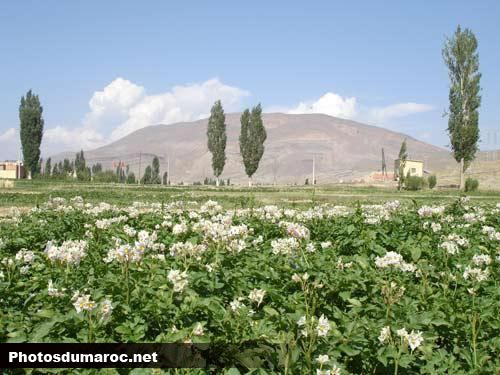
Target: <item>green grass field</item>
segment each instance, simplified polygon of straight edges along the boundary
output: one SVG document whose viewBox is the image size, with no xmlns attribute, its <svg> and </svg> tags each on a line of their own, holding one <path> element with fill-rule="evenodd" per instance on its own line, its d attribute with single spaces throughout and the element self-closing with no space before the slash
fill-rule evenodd
<svg viewBox="0 0 500 375">
<path fill-rule="evenodd" d="M 260 187 L 247 188 L 239 186 L 223 187 L 218 188 L 210 186 L 166 186 L 86 183 L 55 181 L 17 181 L 13 187 L 7 188 L 0 188 L 0 207 L 5 208 L 10 207 L 29 208 L 45 202 L 52 197 L 59 197 L 70 198 L 78 195 L 90 202 L 99 202 L 103 201 L 119 205 L 126 205 L 135 201 L 152 202 L 167 202 L 175 200 L 186 200 L 205 201 L 209 199 L 216 200 L 227 207 L 246 207 L 250 205 L 257 206 L 271 204 L 282 206 L 306 206 L 314 203 L 351 204 L 356 202 L 365 203 L 378 203 L 390 200 L 410 201 L 414 200 L 421 203 L 444 202 L 454 200 L 462 194 L 458 191 L 450 189 L 434 190 L 426 190 L 417 192 L 403 191 L 399 192 L 391 188 L 339 185 L 310 187 L 304 186 Z M 478 191 L 468 194 L 475 202 L 500 202 L 500 191 Z"/>
</svg>

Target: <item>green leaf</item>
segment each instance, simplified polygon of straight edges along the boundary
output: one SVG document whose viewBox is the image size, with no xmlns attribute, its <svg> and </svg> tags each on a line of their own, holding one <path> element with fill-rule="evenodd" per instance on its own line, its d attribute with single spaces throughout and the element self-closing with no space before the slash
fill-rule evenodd
<svg viewBox="0 0 500 375">
<path fill-rule="evenodd" d="M 30 341 L 35 342 L 39 342 L 43 341 L 42 339 L 46 337 L 49 334 L 53 327 L 58 321 L 57 319 L 53 319 L 49 321 L 41 324 L 35 327 L 34 334 L 30 337 Z"/>
<path fill-rule="evenodd" d="M 341 344 L 338 348 L 343 352 L 349 356 L 355 356 L 361 352 L 345 344 Z"/>
<path fill-rule="evenodd" d="M 280 314 L 274 308 L 267 306 L 266 305 L 263 309 L 266 314 L 273 316 L 279 316 Z"/>
<path fill-rule="evenodd" d="M 416 262 L 420 259 L 421 253 L 421 249 L 418 247 L 413 247 L 411 250 L 411 255 L 414 262 Z"/>
</svg>

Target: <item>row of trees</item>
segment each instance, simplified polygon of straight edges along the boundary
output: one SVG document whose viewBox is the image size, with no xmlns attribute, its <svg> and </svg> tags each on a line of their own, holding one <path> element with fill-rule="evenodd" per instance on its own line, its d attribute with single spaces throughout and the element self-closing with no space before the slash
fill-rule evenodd
<svg viewBox="0 0 500 375">
<path fill-rule="evenodd" d="M 166 185 L 170 183 L 168 179 L 168 173 L 164 172 L 160 178 L 160 164 L 158 156 L 153 156 L 152 164 L 147 166 L 145 170 L 144 174 L 141 180 L 141 183 L 146 184 L 162 184 Z"/>
<path fill-rule="evenodd" d="M 239 143 L 240 152 L 246 173 L 249 179 L 249 186 L 252 186 L 252 177 L 257 170 L 264 151 L 264 145 L 267 135 L 262 118 L 262 109 L 260 104 L 250 109 L 245 109 L 240 118 L 240 122 L 241 126 L 240 130 Z M 216 178 L 216 185 L 219 186 L 219 178 L 223 171 L 225 165 L 226 157 L 225 151 L 227 141 L 225 117 L 224 111 L 220 99 L 214 103 L 211 109 L 211 113 L 208 122 L 207 130 L 208 148 L 212 155 L 212 167 L 214 175 Z"/>
<path fill-rule="evenodd" d="M 442 51 L 444 61 L 448 69 L 450 82 L 449 95 L 448 126 L 447 130 L 450 140 L 450 144 L 455 160 L 460 164 L 460 188 L 465 189 L 464 173 L 473 161 L 478 150 L 479 132 L 479 108 L 481 103 L 478 46 L 477 39 L 471 30 L 458 26 L 453 36 L 446 41 Z M 41 172 L 40 147 L 44 130 L 43 109 L 38 96 L 30 90 L 21 99 L 19 110 L 20 128 L 20 135 L 24 164 L 30 176 L 34 177 Z M 240 152 L 250 187 L 252 184 L 252 177 L 257 170 L 264 151 L 264 145 L 266 134 L 262 119 L 262 110 L 260 104 L 250 110 L 246 109 L 240 117 L 241 129 L 239 140 Z M 226 158 L 225 150 L 227 142 L 225 116 L 221 102 L 217 101 L 212 107 L 207 129 L 208 147 L 212 155 L 212 167 L 218 186 L 220 176 L 224 169 Z M 75 159 L 72 167 L 66 161 L 57 164 L 52 168 L 49 157 L 45 168 L 51 175 L 65 175 L 73 168 L 79 179 L 90 179 L 92 171 L 86 167 L 82 151 Z M 145 183 L 164 183 L 169 177 L 165 175 L 160 179 L 159 160 L 155 157 L 151 166 L 147 167 L 141 181 Z M 128 173 L 119 170 L 119 180 L 128 180 Z"/>
<path fill-rule="evenodd" d="M 83 181 L 113 182 L 133 184 L 137 182 L 135 175 L 130 169 L 129 165 L 125 165 L 120 161 L 115 170 L 103 170 L 102 163 L 96 163 L 89 167 L 86 162 L 83 149 L 76 154 L 74 160 L 65 159 L 56 163 L 52 166 L 52 159 L 48 157 L 43 168 L 42 166 L 43 160 L 41 159 L 36 169 L 38 178 L 64 179 L 73 178 Z M 147 166 L 140 182 L 144 184 L 162 184 L 166 185 L 170 183 L 168 180 L 168 173 L 164 172 L 160 178 L 160 163 L 158 157 L 154 156 L 152 164 Z"/>
<path fill-rule="evenodd" d="M 130 171 L 128 165 L 124 168 L 121 161 L 115 170 L 103 170 L 102 163 L 96 163 L 89 167 L 86 162 L 83 150 L 79 151 L 73 160 L 67 158 L 52 165 L 52 159 L 48 157 L 43 168 L 41 159 L 37 170 L 37 177 L 48 179 L 77 179 L 81 181 L 115 182 L 126 183 L 136 183 L 136 178 L 133 172 Z"/>
</svg>

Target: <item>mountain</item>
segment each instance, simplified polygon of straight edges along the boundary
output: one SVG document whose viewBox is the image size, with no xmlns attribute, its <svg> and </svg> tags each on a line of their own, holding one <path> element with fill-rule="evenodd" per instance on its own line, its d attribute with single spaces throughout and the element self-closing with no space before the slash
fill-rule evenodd
<svg viewBox="0 0 500 375">
<path fill-rule="evenodd" d="M 279 183 L 304 183 L 305 178 L 311 178 L 313 156 L 315 161 L 317 183 L 348 181 L 362 178 L 373 172 L 381 169 L 381 149 L 384 148 L 387 168 L 390 173 L 402 142 L 406 138 L 410 158 L 424 160 L 424 169 L 429 171 L 440 170 L 455 164 L 448 151 L 399 133 L 382 128 L 320 114 L 289 114 L 273 113 L 262 115 L 268 136 L 265 145 L 265 153 L 254 179 L 257 183 L 271 183 L 275 180 Z M 211 155 L 208 151 L 206 135 L 207 119 L 194 122 L 152 126 L 146 127 L 132 133 L 119 140 L 98 149 L 84 151 L 88 165 L 100 162 L 105 169 L 113 169 L 113 164 L 122 161 L 129 165 L 131 170 L 138 176 L 140 167 L 142 175 L 146 165 L 150 164 L 154 154 L 160 158 L 161 173 L 167 170 L 168 160 L 170 165 L 170 178 L 172 182 L 188 182 L 203 181 L 205 177 L 212 177 L 211 164 Z M 226 115 L 228 141 L 226 151 L 227 159 L 222 178 L 230 178 L 232 182 L 243 183 L 247 181 L 239 152 L 240 114 L 232 113 Z M 54 155 L 53 160 L 57 161 L 65 157 L 74 158 L 74 153 Z"/>
</svg>

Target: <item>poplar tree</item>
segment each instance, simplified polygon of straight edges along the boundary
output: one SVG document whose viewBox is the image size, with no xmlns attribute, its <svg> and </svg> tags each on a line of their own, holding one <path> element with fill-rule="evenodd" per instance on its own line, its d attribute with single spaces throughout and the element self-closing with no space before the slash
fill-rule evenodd
<svg viewBox="0 0 500 375">
<path fill-rule="evenodd" d="M 463 30 L 458 26 L 453 36 L 447 39 L 442 52 L 444 61 L 449 71 L 450 86 L 449 95 L 448 131 L 451 146 L 455 160 L 460 164 L 460 190 L 465 189 L 464 173 L 474 158 L 478 150 L 479 130 L 478 122 L 479 118 L 478 109 L 481 103 L 480 89 L 479 56 L 477 51 L 478 43 L 476 38 L 472 31 L 467 28 Z"/>
<path fill-rule="evenodd" d="M 227 139 L 226 132 L 225 115 L 220 99 L 214 103 L 211 109 L 211 114 L 209 119 L 207 128 L 208 148 L 212 155 L 212 166 L 213 172 L 216 178 L 216 185 L 219 186 L 219 176 L 221 175 L 225 165 L 226 158 L 225 151 Z"/>
<path fill-rule="evenodd" d="M 152 169 L 150 165 L 148 165 L 145 170 L 144 175 L 142 179 L 142 183 L 145 184 L 151 184 L 152 182 Z"/>
<path fill-rule="evenodd" d="M 402 187 L 405 179 L 404 172 L 405 167 L 407 158 L 408 156 L 407 152 L 406 139 L 404 139 L 401 145 L 398 158 L 399 162 L 398 179 L 398 190 L 401 190 Z"/>
<path fill-rule="evenodd" d="M 239 141 L 240 143 L 240 153 L 242 157 L 246 173 L 249 178 L 249 186 L 252 186 L 252 177 L 258 168 L 259 164 L 264 152 L 264 143 L 267 137 L 266 131 L 262 119 L 262 109 L 260 103 L 250 111 L 247 108 L 242 114 L 240 119 L 241 129 Z"/>
<path fill-rule="evenodd" d="M 44 174 L 46 177 L 50 177 L 51 175 L 52 169 L 51 162 L 51 158 L 49 157 L 46 161 L 44 172 Z"/>
<path fill-rule="evenodd" d="M 31 90 L 29 90 L 26 95 L 22 97 L 19 109 L 20 129 L 20 137 L 22 149 L 24 164 L 31 177 L 34 177 L 37 173 L 38 165 L 40 157 L 40 147 L 43 135 L 44 120 L 42 116 L 43 108 L 40 103 L 38 95 L 33 94 Z"/>
<path fill-rule="evenodd" d="M 160 165 L 159 160 L 157 156 L 154 156 L 154 157 L 152 161 L 152 170 L 151 183 L 155 184 L 159 184 L 161 183 L 160 174 Z"/>
<path fill-rule="evenodd" d="M 387 174 L 387 170 L 385 156 L 384 148 L 382 148 L 382 174 L 384 181 Z"/>
</svg>

